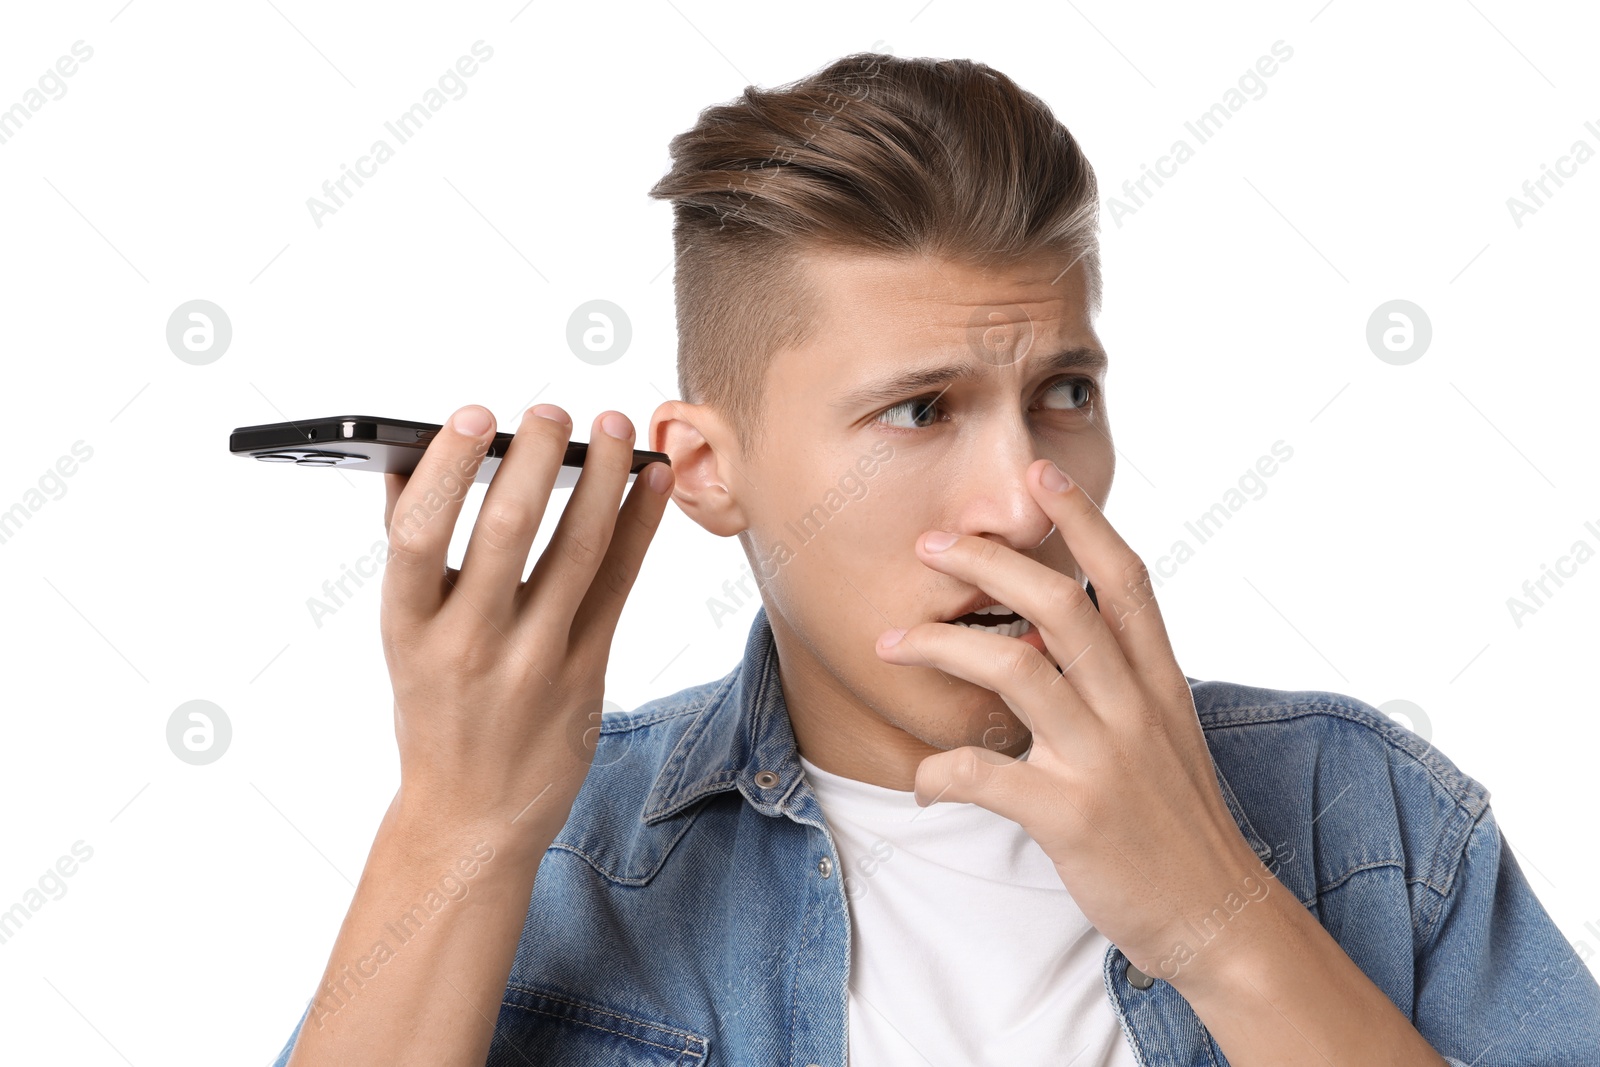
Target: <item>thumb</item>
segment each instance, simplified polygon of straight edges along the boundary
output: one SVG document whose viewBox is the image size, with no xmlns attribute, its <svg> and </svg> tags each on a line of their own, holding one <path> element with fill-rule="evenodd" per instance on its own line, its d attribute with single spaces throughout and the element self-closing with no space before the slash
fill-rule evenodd
<svg viewBox="0 0 1600 1067">
<path fill-rule="evenodd" d="M 974 803 L 1019 822 L 1026 788 L 1026 777 L 1037 770 L 1026 762 L 980 746 L 963 746 L 927 757 L 918 765 L 914 782 L 914 797 L 921 807 L 943 801 Z"/>
</svg>

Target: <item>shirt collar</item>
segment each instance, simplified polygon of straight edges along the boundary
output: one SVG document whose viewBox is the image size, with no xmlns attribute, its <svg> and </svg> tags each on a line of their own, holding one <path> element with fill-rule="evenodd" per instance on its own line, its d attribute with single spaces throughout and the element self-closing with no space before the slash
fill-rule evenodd
<svg viewBox="0 0 1600 1067">
<path fill-rule="evenodd" d="M 644 821 L 652 824 L 678 814 L 703 797 L 737 788 L 755 808 L 769 815 L 781 814 L 781 802 L 803 777 L 796 744 L 782 694 L 775 643 L 764 605 L 759 605 L 749 631 L 741 663 L 707 695 L 657 777 L 645 804 Z"/>
<path fill-rule="evenodd" d="M 765 606 L 760 604 L 750 627 L 741 663 L 708 693 L 657 777 L 645 804 L 644 821 L 651 825 L 676 815 L 704 797 L 737 788 L 751 805 L 767 816 L 782 816 L 792 793 L 805 780 L 782 692 L 776 648 Z M 1212 761 L 1223 797 L 1244 838 L 1264 863 L 1272 852 L 1254 830 L 1216 761 Z M 1197 680 L 1186 677 L 1192 687 Z"/>
</svg>

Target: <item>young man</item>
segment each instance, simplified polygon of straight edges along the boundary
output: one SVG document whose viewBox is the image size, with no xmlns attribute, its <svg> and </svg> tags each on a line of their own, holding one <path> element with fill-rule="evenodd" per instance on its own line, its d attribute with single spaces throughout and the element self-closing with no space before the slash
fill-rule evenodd
<svg viewBox="0 0 1600 1067">
<path fill-rule="evenodd" d="M 408 481 L 390 476 L 382 621 L 403 771 L 326 972 L 279 1064 L 795 1065 L 1058 1064 L 1091 1067 L 1600 1064 L 1600 988 L 1536 900 L 1495 826 L 1485 789 L 1425 742 L 1351 696 L 1195 680 L 1179 668 L 1144 566 L 1101 512 L 1114 476 L 1103 349 L 1092 327 L 1100 296 L 1093 170 L 1040 100 L 980 63 L 854 55 L 794 84 L 708 109 L 673 144 L 673 166 L 652 193 L 675 202 L 681 400 L 662 403 L 649 424 L 650 446 L 670 454 L 622 497 L 633 427 L 613 411 L 591 427 L 591 461 L 529 581 L 519 581 L 572 425 L 555 406 L 532 409 L 487 493 L 459 572 L 444 565 L 451 531 L 493 424 L 486 409 L 462 408 Z M 612 631 L 670 493 L 678 507 L 714 535 L 740 537 L 761 599 L 740 664 L 724 677 L 596 722 Z"/>
</svg>

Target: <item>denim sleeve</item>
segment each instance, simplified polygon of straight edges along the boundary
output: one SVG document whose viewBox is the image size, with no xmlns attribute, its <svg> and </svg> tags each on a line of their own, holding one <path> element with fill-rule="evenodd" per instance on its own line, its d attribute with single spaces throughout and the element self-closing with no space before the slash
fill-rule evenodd
<svg viewBox="0 0 1600 1067">
<path fill-rule="evenodd" d="M 1455 1067 L 1593 1067 L 1600 1062 L 1600 989 L 1585 962 L 1595 953 L 1584 940 L 1570 945 L 1537 899 L 1487 806 L 1469 834 L 1430 935 L 1418 956 L 1413 1021 L 1420 1033 Z"/>
<path fill-rule="evenodd" d="M 309 1013 L 311 1002 L 308 1001 L 306 1009 L 277 1057 L 270 1067 L 285 1067 Z"/>
</svg>

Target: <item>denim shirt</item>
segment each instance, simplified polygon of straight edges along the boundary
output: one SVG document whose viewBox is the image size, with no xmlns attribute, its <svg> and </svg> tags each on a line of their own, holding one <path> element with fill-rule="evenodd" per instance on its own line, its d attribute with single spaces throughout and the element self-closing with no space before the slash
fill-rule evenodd
<svg viewBox="0 0 1600 1067">
<path fill-rule="evenodd" d="M 542 860 L 486 1062 L 494 1067 L 694 1064 L 706 1067 L 844 1067 L 851 923 L 840 860 L 814 792 L 803 773 L 780 685 L 776 650 L 765 608 L 758 607 L 740 664 L 726 676 L 603 719 L 589 773 L 567 822 Z M 1569 946 L 1532 892 L 1491 816 L 1487 790 L 1425 741 L 1359 700 L 1323 691 L 1284 691 L 1188 678 L 1225 802 L 1250 847 L 1453 1067 L 1600 1066 L 1600 989 L 1583 962 L 1589 949 Z M 1102 960 L 1104 991 L 1138 1062 L 1146 1067 L 1223 1067 L 1228 1061 L 1182 996 L 1169 983 L 1137 971 L 1113 944 Z M 1196 929 L 1196 949 L 1227 930 Z M 276 1063 L 286 1063 L 298 1026 Z"/>
</svg>

